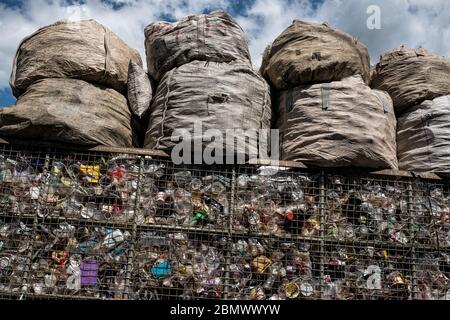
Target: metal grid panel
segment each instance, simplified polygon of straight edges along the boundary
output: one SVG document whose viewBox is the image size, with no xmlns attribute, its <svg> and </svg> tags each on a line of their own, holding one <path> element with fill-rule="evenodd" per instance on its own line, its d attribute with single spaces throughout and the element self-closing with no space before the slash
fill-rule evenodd
<svg viewBox="0 0 450 320">
<path fill-rule="evenodd" d="M 233 242 L 230 254 L 229 277 L 230 289 L 228 298 L 242 300 L 274 300 L 297 299 L 321 299 L 321 288 L 320 247 L 318 242 L 280 239 L 272 237 L 236 237 Z"/>
<path fill-rule="evenodd" d="M 132 281 L 132 292 L 129 298 L 145 300 L 164 300 L 169 299 L 173 300 L 188 299 L 223 299 L 226 291 L 225 274 L 229 242 L 226 237 L 199 232 L 194 233 L 178 232 L 170 232 L 159 230 L 139 229 L 138 234 Z"/>
<path fill-rule="evenodd" d="M 241 166 L 176 166 L 167 160 L 140 155 L 103 152 L 73 152 L 59 149 L 2 145 L 0 155 L 0 298 L 17 299 L 248 299 L 449 299 L 449 186 L 444 183 L 416 178 L 325 172 L 316 170 L 249 165 Z"/>
<path fill-rule="evenodd" d="M 435 183 L 436 182 L 427 182 L 423 184 L 424 195 L 427 201 L 423 201 L 421 207 L 418 204 L 420 200 L 416 200 L 415 205 L 420 208 L 412 211 L 412 216 L 417 217 L 419 228 L 416 227 L 421 236 L 416 238 L 416 244 L 412 246 L 413 258 L 412 263 L 414 278 L 413 294 L 415 299 L 426 300 L 450 300 L 450 247 L 449 186 Z"/>
</svg>

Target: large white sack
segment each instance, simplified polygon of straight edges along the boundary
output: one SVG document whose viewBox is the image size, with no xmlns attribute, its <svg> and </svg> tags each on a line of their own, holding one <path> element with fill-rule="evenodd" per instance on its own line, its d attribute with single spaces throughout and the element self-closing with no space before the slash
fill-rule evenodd
<svg viewBox="0 0 450 320">
<path fill-rule="evenodd" d="M 128 79 L 128 87 L 127 94 L 130 107 L 131 110 L 136 117 L 140 119 L 144 118 L 147 114 L 152 100 L 153 95 L 153 91 L 150 79 L 144 69 L 140 66 L 130 61 Z"/>
<path fill-rule="evenodd" d="M 376 89 L 387 91 L 392 97 L 397 116 L 399 116 L 409 108 L 421 103 L 425 100 L 431 100 L 437 97 L 450 94 L 450 59 L 443 57 L 433 55 L 423 48 L 415 49 L 409 49 L 401 47 L 383 55 L 376 67 L 371 86 Z"/>
<path fill-rule="evenodd" d="M 401 170 L 409 171 L 422 172 L 450 173 L 450 95 L 446 95 L 432 100 L 427 100 L 420 104 L 410 108 L 398 120 L 398 128 L 397 139 L 399 166 Z"/>
<path fill-rule="evenodd" d="M 158 81 L 162 78 L 165 73 L 174 68 L 195 60 L 215 62 L 230 62 L 235 60 L 239 60 L 247 62 L 251 65 L 250 56 L 246 35 L 240 26 L 231 16 L 224 12 L 220 11 L 216 11 L 209 14 L 192 16 L 189 16 L 175 23 L 163 22 L 156 22 L 149 25 L 145 30 L 145 44 L 146 50 L 148 71 L 152 78 Z"/>
<path fill-rule="evenodd" d="M 170 140 L 175 129 L 186 129 L 197 143 L 202 144 L 203 134 L 193 136 L 194 123 L 202 122 L 203 132 L 212 129 L 218 130 L 224 135 L 223 149 L 227 148 L 225 136 L 227 129 L 270 129 L 271 121 L 271 110 L 270 89 L 265 80 L 246 64 L 238 63 L 212 63 L 206 64 L 202 61 L 195 61 L 172 70 L 164 76 L 159 85 L 151 109 L 150 120 L 144 146 L 150 149 L 154 148 L 169 151 L 177 144 Z M 240 154 L 249 154 L 240 146 L 228 149 Z M 249 150 L 257 153 L 257 145 L 251 144 Z"/>
<path fill-rule="evenodd" d="M 130 60 L 142 67 L 142 63 L 139 53 L 131 48 L 109 29 L 94 20 L 84 20 L 79 22 L 59 22 L 42 28 L 23 40 L 18 49 L 13 63 L 13 67 L 10 79 L 10 84 L 15 96 L 19 97 L 29 86 L 38 80 L 49 78 L 71 78 L 99 84 L 112 88 L 122 93 L 126 93 L 126 88 L 128 73 L 128 66 Z"/>
<path fill-rule="evenodd" d="M 260 72 L 275 88 L 282 90 L 307 84 L 337 81 L 359 73 L 367 84 L 370 79 L 370 70 L 369 55 L 367 47 L 355 38 L 348 34 L 324 24 L 313 23 L 295 20 L 265 51 Z"/>
<path fill-rule="evenodd" d="M 131 147 L 133 139 L 131 125 L 131 114 L 125 97 L 112 89 L 96 86 L 80 80 L 68 79 L 45 79 L 32 84 L 28 89 L 17 101 L 15 106 L 0 110 L 0 136 L 23 140 L 54 142 L 78 145 L 102 145 L 118 147 Z"/>
<path fill-rule="evenodd" d="M 391 99 L 387 93 L 370 89 L 364 82 L 360 76 L 352 76 L 336 82 L 297 87 L 292 90 L 282 92 L 278 104 L 278 126 L 281 132 L 281 148 L 282 160 L 300 161 L 310 166 L 325 167 L 360 167 L 376 169 L 398 169 L 398 164 L 396 154 L 396 121 Z"/>
</svg>

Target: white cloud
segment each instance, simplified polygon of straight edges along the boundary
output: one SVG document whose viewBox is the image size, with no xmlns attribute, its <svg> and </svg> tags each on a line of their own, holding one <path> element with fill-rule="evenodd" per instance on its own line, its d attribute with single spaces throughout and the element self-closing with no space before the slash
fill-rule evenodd
<svg viewBox="0 0 450 320">
<path fill-rule="evenodd" d="M 254 0 L 246 11 L 235 17 L 247 32 L 254 63 L 259 65 L 264 48 L 272 41 L 295 19 L 302 19 L 328 22 L 332 25 L 353 34 L 369 47 L 372 57 L 372 62 L 376 63 L 380 54 L 402 44 L 412 47 L 422 46 L 437 54 L 450 56 L 450 0 L 326 0 L 315 9 L 309 0 Z M 163 14 L 169 14 L 177 18 L 202 12 L 206 8 L 229 8 L 232 2 L 223 0 L 115 0 L 108 3 L 124 4 L 118 11 L 100 0 L 85 0 L 83 5 L 71 6 L 62 0 L 27 0 L 21 9 L 12 9 L 0 4 L 0 81 L 0 87 L 7 87 L 14 53 L 22 38 L 32 33 L 38 28 L 61 19 L 74 18 L 93 18 L 109 27 L 131 46 L 139 50 L 144 60 L 144 38 L 143 29 L 150 23 L 157 20 Z M 367 15 L 366 8 L 373 3 L 381 7 L 382 30 L 369 30 L 366 26 Z"/>
<path fill-rule="evenodd" d="M 376 64 L 381 54 L 403 44 L 409 47 L 423 46 L 436 54 L 450 56 L 450 1 L 446 0 L 333 0 L 326 0 L 314 10 L 310 1 L 306 0 L 282 1 L 257 0 L 249 11 L 249 17 L 238 17 L 239 22 L 249 31 L 250 45 L 255 64 L 260 63 L 262 53 L 265 47 L 296 19 L 322 22 L 326 21 L 333 26 L 354 35 L 368 47 L 371 54 L 372 63 Z M 368 30 L 367 25 L 367 8 L 371 5 L 378 5 L 381 10 L 381 30 Z"/>
</svg>

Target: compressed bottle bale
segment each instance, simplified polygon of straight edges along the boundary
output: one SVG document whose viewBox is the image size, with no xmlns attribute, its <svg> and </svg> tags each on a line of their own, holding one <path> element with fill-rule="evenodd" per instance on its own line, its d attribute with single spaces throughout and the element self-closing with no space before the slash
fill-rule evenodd
<svg viewBox="0 0 450 320">
<path fill-rule="evenodd" d="M 279 99 L 278 108 L 278 125 L 281 135 L 281 154 L 283 160 L 294 161 L 300 161 L 310 166 L 323 167 L 347 167 L 351 166 L 378 169 L 398 169 L 398 164 L 396 154 L 396 121 L 391 99 L 387 93 L 370 89 L 359 75 L 347 78 L 342 81 L 298 87 L 292 90 L 282 92 Z"/>
<path fill-rule="evenodd" d="M 149 78 L 147 74 L 141 66 L 130 61 L 128 79 L 128 99 L 130 106 L 130 108 L 134 115 L 140 119 L 142 119 L 147 113 L 150 107 L 151 102 L 153 95 L 152 86 Z"/>
<path fill-rule="evenodd" d="M 236 60 L 248 61 L 250 63 L 250 55 L 246 36 L 243 30 L 233 18 L 225 12 L 217 11 L 205 15 L 189 16 L 176 23 L 160 22 L 156 22 L 149 25 L 145 30 L 145 44 L 146 50 L 148 71 L 152 78 L 159 81 L 165 73 L 174 68 L 190 62 L 196 60 L 216 62 L 230 62 Z"/>
<path fill-rule="evenodd" d="M 450 128 L 448 124 L 450 123 L 450 95 L 446 95 L 432 100 L 427 100 L 416 106 L 409 108 L 407 112 L 398 118 L 398 126 L 397 137 L 399 168 L 406 171 L 443 173 L 450 174 Z"/>
<path fill-rule="evenodd" d="M 124 147 L 132 147 L 131 114 L 125 97 L 112 89 L 96 86 L 80 80 L 68 79 L 43 79 L 31 85 L 28 89 L 17 101 L 16 106 L 0 110 L 0 136 L 23 140 L 55 142 L 79 145 L 102 145 Z"/>
<path fill-rule="evenodd" d="M 85 20 L 78 22 L 59 22 L 40 29 L 36 32 L 22 41 L 15 56 L 10 80 L 10 84 L 15 96 L 19 97 L 31 84 L 38 80 L 48 78 L 72 78 L 100 84 L 114 89 L 125 94 L 128 74 L 128 67 L 130 59 L 137 64 L 143 66 L 139 53 L 127 45 L 110 30 L 93 20 Z"/>
<path fill-rule="evenodd" d="M 225 133 L 227 129 L 256 129 L 270 129 L 271 123 L 271 110 L 270 89 L 265 80 L 254 71 L 252 67 L 238 62 L 228 63 L 212 63 L 206 64 L 201 61 L 195 61 L 172 70 L 164 76 L 159 85 L 151 109 L 149 126 L 144 144 L 146 148 L 170 151 L 177 143 L 170 140 L 175 129 L 187 129 L 195 143 L 202 143 L 204 136 L 193 136 L 194 125 L 201 121 L 203 133 L 210 129 L 221 130 L 224 142 L 219 146 L 236 154 L 250 154 L 257 151 L 257 145 L 252 143 L 248 145 L 246 150 L 239 144 L 234 148 L 226 143 Z M 222 152 L 229 155 L 232 153 Z"/>
<path fill-rule="evenodd" d="M 371 86 L 376 89 L 387 91 L 392 97 L 397 115 L 399 116 L 409 108 L 419 104 L 425 100 L 431 100 L 437 97 L 450 94 L 450 59 L 430 54 L 427 50 L 422 48 L 416 49 L 408 49 L 401 47 L 382 56 L 380 61 L 377 65 Z"/>
<path fill-rule="evenodd" d="M 282 90 L 307 84 L 337 81 L 359 73 L 367 84 L 370 79 L 370 68 L 369 55 L 367 47 L 350 35 L 330 27 L 326 24 L 319 24 L 295 20 L 265 51 L 260 72 L 277 89 Z"/>
</svg>

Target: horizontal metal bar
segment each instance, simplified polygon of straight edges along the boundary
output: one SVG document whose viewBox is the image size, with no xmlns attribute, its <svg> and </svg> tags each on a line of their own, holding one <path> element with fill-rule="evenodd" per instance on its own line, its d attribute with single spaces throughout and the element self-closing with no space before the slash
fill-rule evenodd
<svg viewBox="0 0 450 320">
<path fill-rule="evenodd" d="M 101 146 L 100 146 L 89 149 L 89 151 L 99 152 L 120 153 L 133 154 L 138 155 L 151 156 L 168 158 L 169 156 L 168 154 L 160 150 L 145 149 L 133 148 L 123 148 L 115 147 Z"/>
<path fill-rule="evenodd" d="M 309 168 L 302 163 L 303 162 L 286 161 L 282 161 L 266 159 L 252 159 L 248 161 L 248 164 L 252 165 L 271 166 L 278 167 L 299 168 L 305 168 L 303 169 Z"/>
<path fill-rule="evenodd" d="M 107 146 L 96 146 L 94 147 L 90 146 L 68 145 L 60 143 L 37 141 L 19 140 L 11 139 L 5 140 L 4 138 L 0 138 L 0 144 L 6 144 L 10 145 L 14 144 L 26 146 L 33 146 L 54 148 L 58 149 L 75 151 L 90 152 L 113 153 L 121 153 L 148 156 L 168 158 L 171 157 L 163 151 L 159 150 L 136 148 L 117 147 Z"/>
</svg>

